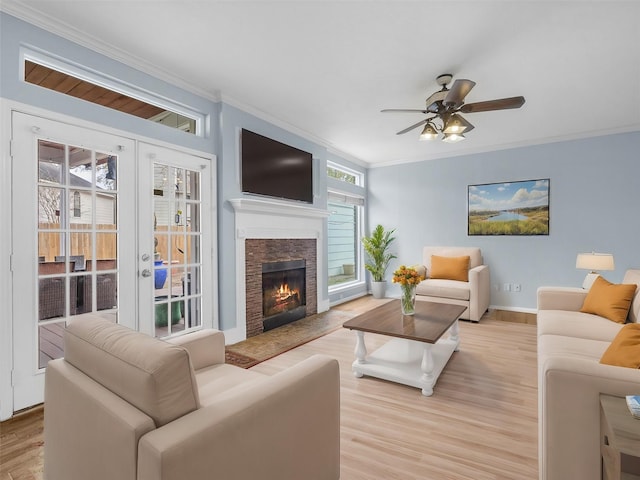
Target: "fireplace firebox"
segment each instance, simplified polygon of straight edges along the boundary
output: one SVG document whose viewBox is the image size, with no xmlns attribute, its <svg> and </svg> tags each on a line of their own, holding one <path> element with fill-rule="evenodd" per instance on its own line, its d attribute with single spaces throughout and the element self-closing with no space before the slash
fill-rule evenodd
<svg viewBox="0 0 640 480">
<path fill-rule="evenodd" d="M 306 269 L 306 260 L 294 260 L 264 263 L 262 265 L 262 289 L 263 331 L 267 331 L 305 317 L 306 313 L 306 293 L 305 289 Z"/>
</svg>

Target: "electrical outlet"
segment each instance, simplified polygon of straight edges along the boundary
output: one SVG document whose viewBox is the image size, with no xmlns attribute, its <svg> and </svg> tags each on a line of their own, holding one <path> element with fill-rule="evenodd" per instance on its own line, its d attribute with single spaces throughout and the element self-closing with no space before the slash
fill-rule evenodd
<svg viewBox="0 0 640 480">
<path fill-rule="evenodd" d="M 511 285 L 508 283 L 504 283 L 503 286 L 503 290 L 506 291 L 511 291 Z"/>
<path fill-rule="evenodd" d="M 513 291 L 516 292 L 521 292 L 521 284 L 516 284 L 518 283 L 514 284 L 513 285 Z"/>
</svg>

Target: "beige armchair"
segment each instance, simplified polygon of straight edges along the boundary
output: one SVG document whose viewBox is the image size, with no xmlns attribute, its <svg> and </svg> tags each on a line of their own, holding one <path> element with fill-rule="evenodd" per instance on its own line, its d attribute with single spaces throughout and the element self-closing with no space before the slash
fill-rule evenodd
<svg viewBox="0 0 640 480">
<path fill-rule="evenodd" d="M 315 355 L 286 370 L 270 376 L 224 364 L 224 333 L 214 330 L 203 330 L 165 342 L 104 320 L 80 319 L 68 325 L 65 334 L 65 358 L 49 362 L 45 375 L 44 480 L 192 480 L 215 479 L 235 480 L 256 479 L 288 480 L 311 479 L 338 479 L 340 475 L 340 420 L 339 373 L 337 360 L 324 356 Z"/>
<path fill-rule="evenodd" d="M 480 248 L 472 247 L 440 247 L 424 246 L 423 251 L 423 265 L 419 265 L 418 270 L 427 278 L 416 287 L 416 301 L 423 300 L 467 306 L 467 308 L 460 318 L 478 322 L 482 316 L 488 309 L 490 302 L 490 272 L 488 264 L 484 266 Z M 440 257 L 456 257 L 469 256 L 468 281 L 437 278 L 431 278 L 431 262 L 433 254 Z"/>
</svg>

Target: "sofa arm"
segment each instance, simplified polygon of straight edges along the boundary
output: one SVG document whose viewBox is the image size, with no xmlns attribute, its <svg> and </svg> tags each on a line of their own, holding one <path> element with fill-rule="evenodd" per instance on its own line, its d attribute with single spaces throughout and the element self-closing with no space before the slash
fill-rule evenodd
<svg viewBox="0 0 640 480">
<path fill-rule="evenodd" d="M 141 439 L 139 451 L 138 480 L 198 480 L 212 477 L 230 480 L 257 478 L 264 480 L 327 480 L 338 479 L 340 475 L 340 399 L 339 368 L 336 360 L 323 355 L 314 355 L 298 364 L 264 380 L 223 393 L 214 403 L 184 416 L 146 435 Z"/>
<path fill-rule="evenodd" d="M 422 276 L 426 279 L 427 277 L 427 267 L 421 264 L 416 264 L 411 266 L 416 270 L 418 274 Z"/>
<path fill-rule="evenodd" d="M 588 291 L 581 288 L 567 287 L 552 287 L 544 286 L 537 289 L 537 310 L 557 310 L 580 311 Z"/>
<path fill-rule="evenodd" d="M 600 423 L 599 397 L 600 393 L 623 397 L 630 394 L 640 394 L 640 371 L 636 369 L 603 365 L 596 360 L 565 355 L 567 356 L 551 356 L 542 360 L 539 366 L 540 375 L 539 394 L 539 452 L 541 477 L 550 480 L 580 479 L 585 480 L 600 480 Z"/>
<path fill-rule="evenodd" d="M 225 363 L 225 338 L 223 332 L 213 329 L 204 329 L 199 331 L 168 339 L 166 341 L 172 344 L 186 348 L 189 354 L 194 370 L 198 370 L 212 365 Z"/>
<path fill-rule="evenodd" d="M 48 480 L 114 480 L 136 480 L 137 452 L 139 440 L 147 433 L 155 429 L 154 421 L 140 410 L 89 377 L 63 359 L 49 361 L 45 375 L 45 394 L 44 439 L 46 446 L 44 450 L 44 478 Z"/>
<path fill-rule="evenodd" d="M 469 306 L 469 319 L 473 321 L 479 321 L 483 314 L 488 310 L 490 303 L 491 289 L 490 270 L 488 265 L 480 265 L 469 270 L 470 301 Z"/>
</svg>

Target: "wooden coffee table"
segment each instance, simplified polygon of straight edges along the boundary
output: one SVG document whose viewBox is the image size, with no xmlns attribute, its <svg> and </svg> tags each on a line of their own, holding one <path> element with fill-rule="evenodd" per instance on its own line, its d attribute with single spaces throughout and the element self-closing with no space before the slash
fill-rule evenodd
<svg viewBox="0 0 640 480">
<path fill-rule="evenodd" d="M 463 306 L 423 301 L 416 301 L 416 313 L 411 316 L 402 316 L 401 311 L 400 300 L 393 300 L 387 303 L 360 315 L 344 323 L 343 327 L 356 331 L 357 338 L 355 352 L 356 359 L 352 365 L 353 374 L 357 377 L 367 375 L 423 389 L 422 394 L 430 397 L 433 393 L 433 388 L 444 367 L 454 351 L 458 351 L 459 343 L 458 318 L 467 308 Z M 371 354 L 367 355 L 364 337 L 365 332 L 395 337 Z M 449 334 L 446 338 L 442 337 L 448 330 Z"/>
</svg>

